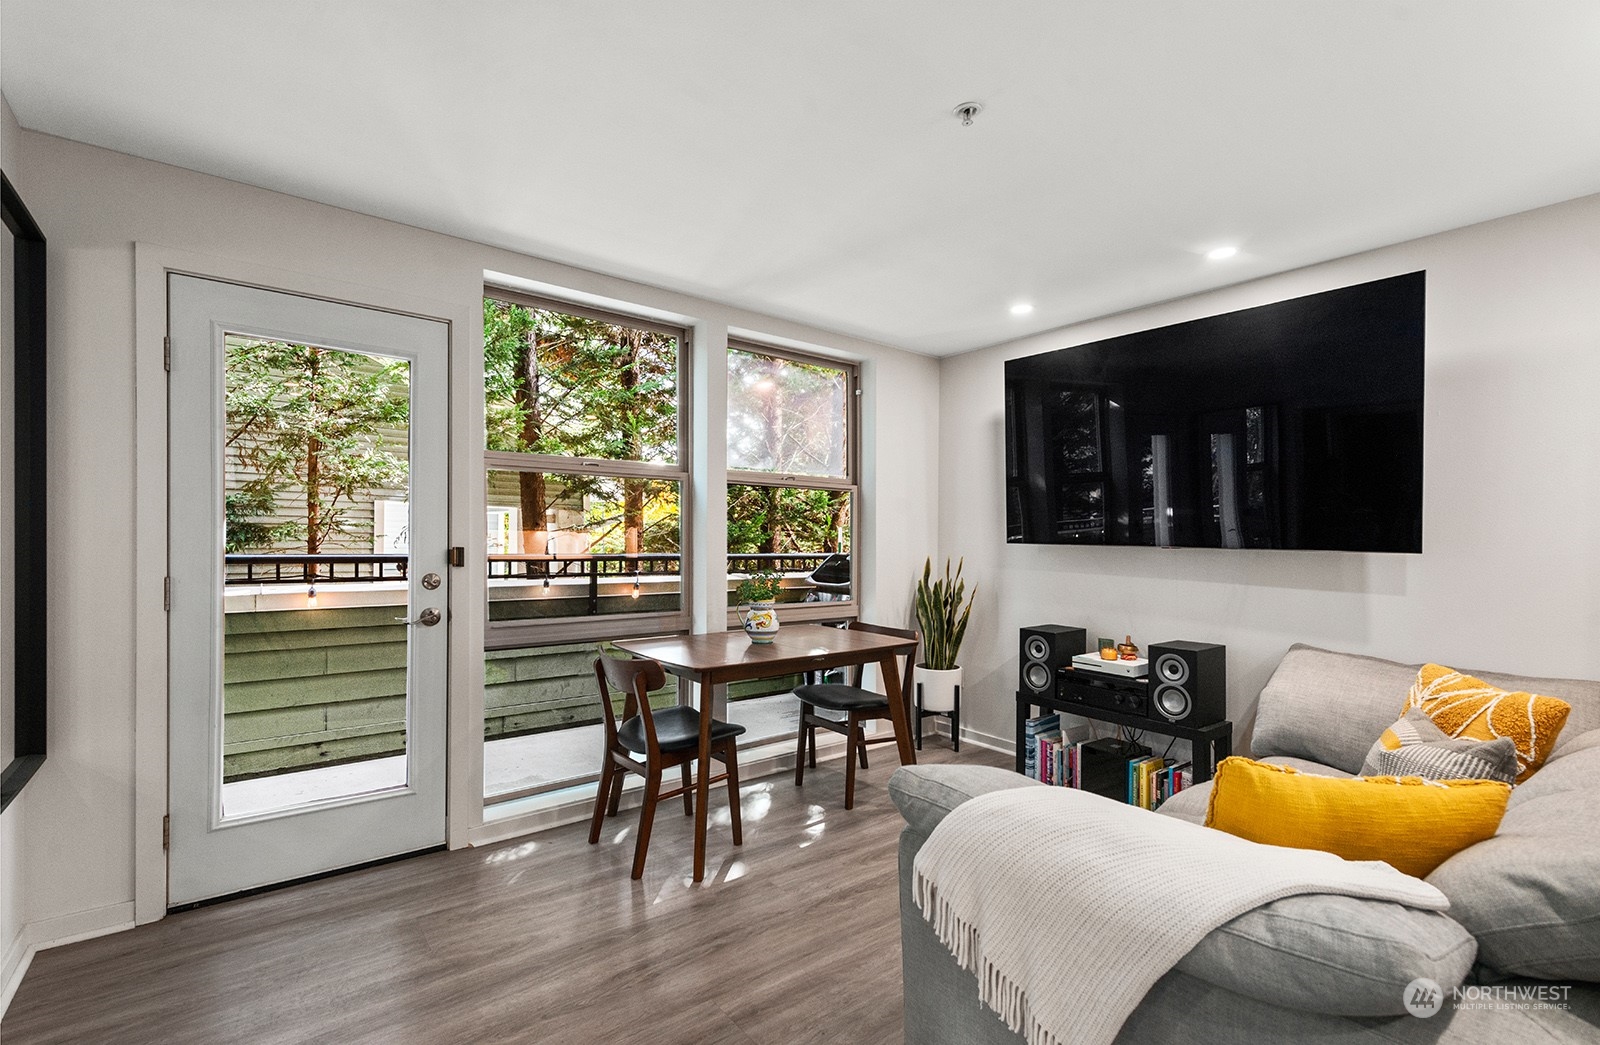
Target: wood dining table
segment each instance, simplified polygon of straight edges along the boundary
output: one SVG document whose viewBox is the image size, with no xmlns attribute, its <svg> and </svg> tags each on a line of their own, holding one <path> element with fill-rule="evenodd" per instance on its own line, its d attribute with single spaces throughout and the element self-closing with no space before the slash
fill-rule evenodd
<svg viewBox="0 0 1600 1045">
<path fill-rule="evenodd" d="M 889 704 L 901 765 L 915 764 L 907 699 L 909 680 L 901 680 L 897 657 L 913 653 L 917 639 L 815 625 L 784 625 L 769 643 L 755 643 L 742 631 L 615 640 L 613 646 L 633 655 L 658 661 L 666 672 L 697 685 L 700 716 L 699 755 L 700 764 L 695 793 L 695 836 L 693 881 L 702 881 L 704 874 L 710 782 L 709 759 L 715 688 L 733 682 L 877 663 L 885 693 L 890 694 Z"/>
</svg>

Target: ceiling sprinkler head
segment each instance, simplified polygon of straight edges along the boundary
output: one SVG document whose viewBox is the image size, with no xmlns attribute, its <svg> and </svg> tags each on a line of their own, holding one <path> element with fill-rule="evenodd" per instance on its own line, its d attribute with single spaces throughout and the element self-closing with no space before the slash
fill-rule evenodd
<svg viewBox="0 0 1600 1045">
<path fill-rule="evenodd" d="M 951 112 L 960 118 L 963 126 L 971 126 L 975 116 L 983 110 L 982 104 L 975 101 L 970 101 L 959 104 Z"/>
</svg>

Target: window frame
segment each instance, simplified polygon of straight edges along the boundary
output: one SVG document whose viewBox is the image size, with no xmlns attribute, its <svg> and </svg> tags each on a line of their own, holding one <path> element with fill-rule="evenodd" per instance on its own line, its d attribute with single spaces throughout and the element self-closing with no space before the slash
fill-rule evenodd
<svg viewBox="0 0 1600 1045">
<path fill-rule="evenodd" d="M 859 614 L 861 574 L 860 527 L 860 407 L 862 396 L 860 366 L 854 361 L 807 353 L 769 344 L 750 338 L 729 335 L 727 352 L 737 351 L 842 371 L 846 376 L 844 478 L 730 468 L 726 469 L 726 486 L 747 485 L 809 490 L 817 489 L 847 492 L 850 496 L 850 544 L 851 598 L 844 602 L 778 604 L 779 622 L 829 622 L 855 620 Z M 727 617 L 729 628 L 739 628 L 741 624 L 736 609 L 730 608 Z"/>
<path fill-rule="evenodd" d="M 678 483 L 679 495 L 679 564 L 680 594 L 678 610 L 610 614 L 564 618 L 496 621 L 489 618 L 489 587 L 485 583 L 484 616 L 484 649 L 488 651 L 689 631 L 692 618 L 692 563 L 701 545 L 689 522 L 694 516 L 689 464 L 692 457 L 692 372 L 692 329 L 620 311 L 613 311 L 485 284 L 482 297 L 529 308 L 549 310 L 674 337 L 678 344 L 676 368 L 677 414 L 676 463 L 619 460 L 552 454 L 482 450 L 483 472 L 493 471 L 586 474 L 619 479 L 637 478 Z"/>
</svg>

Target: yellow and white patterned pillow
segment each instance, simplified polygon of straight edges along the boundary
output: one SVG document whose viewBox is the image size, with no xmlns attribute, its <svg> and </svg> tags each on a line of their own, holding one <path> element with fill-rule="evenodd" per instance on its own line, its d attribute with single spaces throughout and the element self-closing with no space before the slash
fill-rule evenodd
<svg viewBox="0 0 1600 1045">
<path fill-rule="evenodd" d="M 1423 666 L 1410 690 L 1405 707 L 1421 709 L 1448 737 L 1487 740 L 1509 738 L 1515 745 L 1518 769 L 1517 782 L 1521 783 L 1545 762 L 1568 716 L 1571 706 L 1560 699 L 1523 692 L 1510 692 L 1444 666 L 1430 663 Z"/>
</svg>

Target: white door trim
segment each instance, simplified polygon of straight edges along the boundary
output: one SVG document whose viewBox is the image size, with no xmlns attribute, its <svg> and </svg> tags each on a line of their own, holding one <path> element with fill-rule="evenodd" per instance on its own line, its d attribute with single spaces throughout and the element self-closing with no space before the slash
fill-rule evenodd
<svg viewBox="0 0 1600 1045">
<path fill-rule="evenodd" d="M 141 925 L 164 917 L 167 909 L 167 871 L 162 825 L 168 810 L 167 624 L 164 601 L 167 566 L 167 423 L 165 350 L 168 272 L 183 273 L 442 320 L 451 328 L 451 375 L 456 373 L 463 344 L 481 331 L 481 276 L 471 272 L 462 283 L 478 288 L 469 302 L 459 303 L 350 282 L 336 278 L 138 241 L 134 245 L 135 346 L 134 637 L 134 921 Z M 466 844 L 466 831 L 482 819 L 481 741 L 459 727 L 482 717 L 482 656 L 457 656 L 457 651 L 483 649 L 482 583 L 471 570 L 462 572 L 451 586 L 452 642 L 450 669 L 448 837 L 451 848 Z M 462 494 L 472 491 L 471 471 L 464 476 L 451 469 L 451 542 L 472 546 L 470 523 L 480 512 L 481 496 L 464 511 Z M 461 384 L 451 378 L 451 417 L 460 418 Z"/>
</svg>

